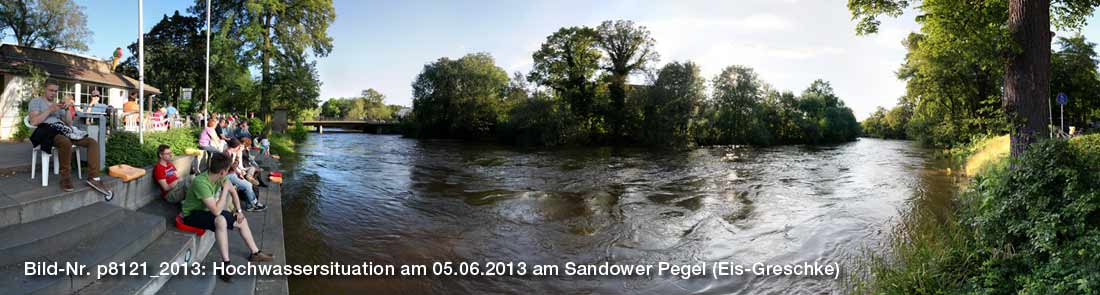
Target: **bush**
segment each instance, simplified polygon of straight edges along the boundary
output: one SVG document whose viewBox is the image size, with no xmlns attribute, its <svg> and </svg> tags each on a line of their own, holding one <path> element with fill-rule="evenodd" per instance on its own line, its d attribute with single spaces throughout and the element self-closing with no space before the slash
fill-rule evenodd
<svg viewBox="0 0 1100 295">
<path fill-rule="evenodd" d="M 1079 138 L 1069 141 L 1051 140 L 1030 145 L 1023 155 L 1010 165 L 1006 165 L 1009 159 L 973 179 L 969 190 L 962 194 L 955 214 L 943 220 L 927 217 L 917 219 L 907 218 L 889 245 L 890 257 L 873 253 L 868 265 L 869 277 L 856 277 L 856 291 L 860 293 L 911 294 L 946 294 L 969 293 L 992 294 L 1086 294 L 1100 292 L 1100 261 L 1095 257 L 1100 250 L 1100 169 L 1095 169 L 1100 136 Z"/>
<path fill-rule="evenodd" d="M 12 135 L 12 139 L 16 141 L 22 141 L 28 139 L 32 134 L 31 129 L 24 124 L 22 120 L 28 115 L 28 111 L 30 99 L 25 99 L 19 103 L 19 114 L 18 121 L 16 124 L 16 132 Z"/>
<path fill-rule="evenodd" d="M 973 221 L 981 250 L 978 254 L 985 259 L 980 266 L 981 276 L 970 279 L 978 291 L 1045 294 L 1100 293 L 1100 260 L 1095 258 L 1100 251 L 1100 184 L 1098 171 L 1090 168 L 1070 144 L 1064 141 L 1047 141 L 1031 145 L 1011 170 L 977 179 L 975 189 L 969 193 L 978 206 Z M 1080 140 L 1082 147 L 1096 140 Z"/>
<path fill-rule="evenodd" d="M 250 132 L 255 136 L 262 134 L 264 134 L 266 125 L 264 123 L 262 118 L 258 117 L 255 117 L 248 119 Z"/>
<path fill-rule="evenodd" d="M 161 144 L 168 144 L 176 155 L 182 154 L 186 148 L 197 148 L 197 130 L 192 128 L 175 128 L 168 131 L 147 133 L 144 144 L 139 144 L 139 134 L 131 132 L 116 131 L 111 134 L 106 143 L 106 166 L 111 166 L 119 164 L 126 164 L 136 167 L 143 167 L 152 165 L 157 162 L 156 148 Z"/>
<path fill-rule="evenodd" d="M 294 125 L 287 131 L 287 134 L 291 140 L 298 143 L 303 142 L 307 139 L 308 131 L 301 121 L 296 121 Z"/>
</svg>

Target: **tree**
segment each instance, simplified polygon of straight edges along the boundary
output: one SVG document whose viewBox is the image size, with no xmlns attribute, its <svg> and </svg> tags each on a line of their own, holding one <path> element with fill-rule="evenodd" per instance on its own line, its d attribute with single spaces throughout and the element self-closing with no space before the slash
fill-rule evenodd
<svg viewBox="0 0 1100 295">
<path fill-rule="evenodd" d="M 832 87 L 828 82 L 819 79 L 814 81 L 802 94 L 799 101 L 801 110 L 807 119 L 803 125 L 808 141 L 812 143 L 830 143 L 850 141 L 855 139 L 860 133 L 860 127 L 853 114 L 835 94 Z"/>
<path fill-rule="evenodd" d="M 1095 120 L 1100 120 L 1100 100 L 1097 96 L 1100 92 L 1100 75 L 1097 71 L 1097 54 L 1095 50 L 1096 43 L 1088 42 L 1082 35 L 1078 34 L 1068 38 L 1059 36 L 1058 41 L 1060 50 L 1052 55 L 1051 96 L 1052 100 L 1059 93 L 1066 93 L 1070 100 L 1065 107 L 1065 116 L 1066 126 L 1076 126 L 1080 128 Z M 1057 103 L 1053 101 L 1048 103 L 1054 106 L 1053 125 L 1059 125 L 1059 112 Z"/>
<path fill-rule="evenodd" d="M 627 80 L 630 75 L 647 67 L 651 63 L 659 61 L 659 56 L 654 50 L 655 40 L 650 36 L 650 32 L 643 26 L 635 26 L 634 21 L 624 20 L 616 21 L 604 21 L 597 29 L 599 36 L 598 47 L 604 51 L 605 56 L 604 69 L 609 71 L 611 107 L 610 113 L 612 132 L 613 137 L 619 142 L 623 134 L 624 122 L 623 111 L 627 94 Z"/>
<path fill-rule="evenodd" d="M 733 65 L 727 67 L 717 76 L 712 81 L 714 103 L 716 103 L 721 142 L 746 143 L 754 129 L 761 126 L 753 126 L 756 115 L 757 105 L 764 97 L 767 86 L 759 77 L 753 69 L 745 66 Z"/>
<path fill-rule="evenodd" d="M 258 65 L 261 78 L 258 95 L 261 114 L 265 115 L 265 121 L 269 120 L 272 106 L 280 104 L 295 105 L 298 95 L 290 95 L 274 92 L 275 77 L 273 61 L 278 64 L 280 58 L 284 60 L 305 60 L 302 56 L 308 51 L 312 51 L 314 57 L 325 57 L 332 49 L 332 38 L 328 36 L 327 30 L 335 18 L 335 10 L 331 0 L 291 0 L 285 1 L 263 0 L 228 0 L 213 2 L 212 19 L 215 27 L 221 28 L 230 36 L 237 36 L 241 41 L 241 48 L 238 52 L 248 65 Z M 198 16 L 206 12 L 205 1 L 197 0 L 190 11 Z M 278 74 L 284 77 L 283 87 L 292 82 L 284 79 L 295 79 L 284 74 Z M 304 90 L 303 94 L 309 94 L 308 88 L 292 87 L 292 90 Z M 309 71 L 299 67 L 296 72 L 303 74 Z M 292 99 L 273 103 L 272 99 Z M 296 75 L 300 79 L 309 75 Z M 289 64 L 282 68 L 292 68 Z M 316 101 L 316 95 L 311 100 Z"/>
<path fill-rule="evenodd" d="M 205 60 L 205 38 L 202 33 L 203 24 L 197 17 L 183 16 L 177 11 L 170 17 L 166 14 L 145 36 L 145 80 L 147 84 L 154 85 L 162 90 L 162 96 L 174 100 L 176 106 L 180 106 L 180 88 L 195 88 L 194 93 L 202 94 L 205 86 L 204 77 L 204 65 L 201 61 Z M 115 69 L 132 77 L 137 77 L 137 69 L 138 43 L 134 42 L 127 47 L 132 54 Z M 192 96 L 201 100 L 202 95 Z"/>
<path fill-rule="evenodd" d="M 1010 40 L 1009 49 L 1003 52 L 1007 57 L 1004 67 L 1004 82 L 1003 110 L 1012 123 L 1013 131 L 1011 135 L 1011 156 L 1018 157 L 1028 145 L 1047 132 L 1047 126 L 1044 114 L 1048 114 L 1048 107 L 1050 80 L 1050 44 L 1053 34 L 1050 30 L 1052 22 L 1051 13 L 1052 0 L 1008 0 L 1008 16 L 1005 26 Z M 849 0 L 848 6 L 853 14 L 853 19 L 859 19 L 856 33 L 867 34 L 876 32 L 879 24 L 877 20 L 878 15 L 898 16 L 913 1 L 905 0 Z M 1094 0 L 1058 0 L 1055 5 L 1056 18 L 1053 23 L 1060 28 L 1078 28 L 1083 26 L 1085 17 L 1089 16 L 1100 1 Z M 927 0 L 920 6 L 921 10 L 940 5 L 950 5 L 952 1 Z"/>
<path fill-rule="evenodd" d="M 289 50 L 277 56 L 274 64 L 270 89 L 273 90 L 270 94 L 271 105 L 265 106 L 261 98 L 259 108 L 262 113 L 265 107 L 269 109 L 276 107 L 287 109 L 289 118 L 299 118 L 306 111 L 317 107 L 321 83 L 316 70 L 316 61 L 309 61 L 305 52 Z"/>
<path fill-rule="evenodd" d="M 2 31 L 10 29 L 18 45 L 44 48 L 52 50 L 61 49 L 87 50 L 87 42 L 91 40 L 92 32 L 88 30 L 83 7 L 70 0 L 0 0 L 0 39 L 4 38 Z"/>
<path fill-rule="evenodd" d="M 568 102 L 573 113 L 579 116 L 586 117 L 593 113 L 593 101 L 597 89 L 596 73 L 600 66 L 601 53 L 597 47 L 600 36 L 596 30 L 586 27 L 570 27 L 560 29 L 548 37 L 539 50 L 533 54 L 534 63 L 533 68 L 528 77 L 532 82 L 551 88 Z"/>
<path fill-rule="evenodd" d="M 705 79 L 701 77 L 700 70 L 696 64 L 691 62 L 673 62 L 665 65 L 660 71 L 655 83 L 646 95 L 647 99 L 644 108 L 643 141 L 651 145 L 660 145 L 676 147 L 686 146 L 692 144 L 692 123 L 698 104 L 706 98 L 705 87 Z"/>
<path fill-rule="evenodd" d="M 501 108 L 502 98 L 509 81 L 507 73 L 496 65 L 492 57 L 486 53 L 467 54 L 458 60 L 442 58 L 425 66 L 412 85 L 413 89 L 413 114 L 416 127 L 415 135 L 429 137 L 477 138 L 491 135 L 504 112 Z"/>
</svg>

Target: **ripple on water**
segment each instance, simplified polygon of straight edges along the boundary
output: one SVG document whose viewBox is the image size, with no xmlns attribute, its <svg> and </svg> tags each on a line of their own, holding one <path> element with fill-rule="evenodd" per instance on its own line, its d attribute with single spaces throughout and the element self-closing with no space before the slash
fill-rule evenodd
<svg viewBox="0 0 1100 295">
<path fill-rule="evenodd" d="M 317 134 L 299 148 L 302 159 L 286 169 L 288 178 L 284 188 L 284 215 L 290 264 L 311 264 L 346 260 L 429 264 L 434 261 L 522 261 L 533 264 L 658 262 L 687 263 L 710 261 L 793 263 L 808 261 L 844 261 L 862 246 L 881 237 L 895 215 L 918 190 L 930 195 L 954 186 L 949 177 L 924 170 L 931 164 L 924 151 L 904 141 L 866 140 L 833 146 L 715 147 L 679 152 L 610 148 L 571 148 L 555 150 L 525 150 L 447 140 L 414 140 L 399 137 L 355 134 Z M 470 294 L 501 293 L 635 293 L 658 294 L 687 293 L 840 293 L 833 280 L 795 277 L 736 277 L 726 280 L 685 280 L 663 277 L 577 279 L 561 276 L 540 278 L 522 277 L 385 280 L 334 280 L 306 277 L 290 277 L 292 294 L 365 293 L 447 293 Z"/>
</svg>

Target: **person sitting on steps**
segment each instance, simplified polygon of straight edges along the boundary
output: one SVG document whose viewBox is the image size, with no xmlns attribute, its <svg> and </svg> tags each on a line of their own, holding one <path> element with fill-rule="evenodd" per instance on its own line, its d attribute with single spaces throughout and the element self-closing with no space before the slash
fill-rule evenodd
<svg viewBox="0 0 1100 295">
<path fill-rule="evenodd" d="M 251 253 L 247 259 L 252 262 L 263 262 L 272 260 L 273 256 L 262 251 L 257 247 L 245 215 L 240 209 L 231 212 L 225 209 L 228 202 L 233 202 L 239 209 L 241 200 L 229 191 L 234 190 L 233 185 L 225 181 L 226 175 L 230 173 L 230 157 L 222 153 L 216 153 L 211 157 L 210 168 L 205 172 L 201 173 L 194 178 L 185 198 L 181 204 L 183 219 L 183 223 L 190 226 L 215 231 L 216 241 L 221 258 L 221 263 L 230 264 L 228 230 L 238 229 L 241 237 Z M 228 283 L 231 279 L 231 275 L 223 273 L 218 277 Z M 219 212 L 216 216 L 213 212 Z"/>
<path fill-rule="evenodd" d="M 244 209 L 251 212 L 256 211 L 262 211 L 266 209 L 265 205 L 259 202 L 256 191 L 252 183 L 248 180 L 248 176 L 254 174 L 254 168 L 243 168 L 241 153 L 244 146 L 236 139 L 229 139 L 227 147 L 224 153 L 230 157 L 231 164 L 229 168 L 230 172 L 227 177 L 232 184 L 237 188 L 238 192 L 243 192 L 247 202 Z"/>
<path fill-rule="evenodd" d="M 179 180 L 176 168 L 172 162 L 173 154 L 171 147 L 165 144 L 160 144 L 157 149 L 158 161 L 154 168 L 153 177 L 157 184 L 161 192 L 161 197 L 172 203 L 178 203 L 185 197 L 183 189 L 176 189 Z"/>
</svg>

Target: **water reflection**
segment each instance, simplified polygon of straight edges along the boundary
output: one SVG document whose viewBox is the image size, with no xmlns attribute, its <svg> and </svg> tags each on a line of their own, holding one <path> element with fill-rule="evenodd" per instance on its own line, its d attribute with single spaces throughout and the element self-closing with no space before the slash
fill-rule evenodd
<svg viewBox="0 0 1100 295">
<path fill-rule="evenodd" d="M 525 150 L 492 145 L 357 134 L 315 135 L 301 147 L 301 161 L 288 161 L 284 206 L 288 259 L 291 264 L 356 263 L 428 264 L 438 261 L 522 261 L 528 264 L 601 263 L 634 263 L 724 261 L 746 264 L 758 263 L 844 262 L 862 247 L 881 239 L 890 222 L 917 191 L 942 191 L 954 189 L 949 176 L 937 178 L 925 151 L 908 142 L 864 139 L 850 144 L 819 147 L 793 146 L 761 148 L 715 147 L 675 153 L 639 149 L 577 148 L 558 150 Z M 817 277 L 741 277 L 719 280 L 705 278 L 685 280 L 673 277 L 622 277 L 584 278 L 560 276 L 556 277 L 426 278 L 290 278 L 292 294 L 322 294 L 356 291 L 375 293 L 668 293 L 828 293 L 841 288 L 841 282 Z"/>
</svg>

